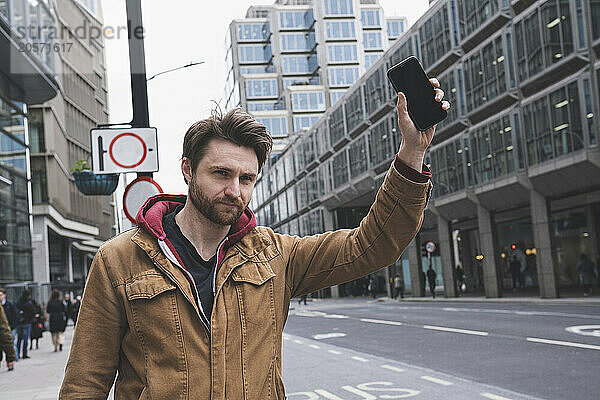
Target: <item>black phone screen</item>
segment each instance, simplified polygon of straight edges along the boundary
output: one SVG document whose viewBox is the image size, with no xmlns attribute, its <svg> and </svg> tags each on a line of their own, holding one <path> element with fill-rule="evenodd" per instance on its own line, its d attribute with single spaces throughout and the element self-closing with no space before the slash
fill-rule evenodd
<svg viewBox="0 0 600 400">
<path fill-rule="evenodd" d="M 417 58 L 412 56 L 393 66 L 388 70 L 387 75 L 396 92 L 403 92 L 407 99 L 407 107 L 409 115 L 418 130 L 424 131 L 438 123 L 447 117 L 447 111 L 442 109 L 441 102 L 435 101 L 435 93 L 432 85 Z"/>
</svg>

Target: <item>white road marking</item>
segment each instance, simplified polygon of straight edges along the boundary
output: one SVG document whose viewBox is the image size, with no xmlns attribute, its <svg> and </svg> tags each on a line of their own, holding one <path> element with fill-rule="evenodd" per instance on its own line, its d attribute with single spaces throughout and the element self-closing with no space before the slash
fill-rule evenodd
<svg viewBox="0 0 600 400">
<path fill-rule="evenodd" d="M 596 345 L 592 345 L 580 343 L 561 341 L 547 339 L 539 338 L 527 337 L 527 341 L 539 343 L 551 344 L 565 346 L 581 348 L 597 350 L 600 350 L 600 346 Z"/>
<path fill-rule="evenodd" d="M 362 318 L 364 319 L 360 319 L 360 321 L 365 322 L 371 323 L 382 324 L 393 325 L 398 326 L 402 325 L 402 323 L 397 321 L 391 321 L 374 319 L 370 319 Z"/>
<path fill-rule="evenodd" d="M 482 396 L 492 400 L 513 400 L 502 396 L 500 396 L 490 393 L 481 393 Z"/>
<path fill-rule="evenodd" d="M 454 383 L 443 380 L 429 376 L 423 376 L 420 378 L 437 384 L 439 384 L 445 386 L 454 385 L 452 384 Z"/>
<path fill-rule="evenodd" d="M 489 333 L 487 332 L 471 330 L 460 329 L 456 328 L 442 327 L 436 326 L 424 325 L 423 328 L 433 330 L 443 331 L 450 332 L 467 334 L 474 335 L 484 336 L 488 336 Z"/>
<path fill-rule="evenodd" d="M 308 346 L 315 349 L 320 349 L 320 346 L 312 344 Z"/>
<path fill-rule="evenodd" d="M 313 336 L 314 339 L 319 340 L 331 338 L 342 337 L 346 336 L 346 334 L 345 333 L 337 332 L 333 332 L 335 333 L 318 334 Z"/>
<path fill-rule="evenodd" d="M 328 352 L 333 354 L 338 355 L 342 354 L 341 352 L 334 350 L 328 350 Z"/>
<path fill-rule="evenodd" d="M 361 357 L 356 356 L 352 356 L 351 358 L 358 361 L 363 362 L 369 362 L 369 360 Z"/>
<path fill-rule="evenodd" d="M 577 334 L 581 335 L 592 336 L 600 337 L 600 325 L 587 325 L 585 326 L 573 326 L 565 328 L 568 332 Z"/>
<path fill-rule="evenodd" d="M 299 344 L 303 344 L 303 342 L 299 340 L 294 340 L 294 343 Z"/>
<path fill-rule="evenodd" d="M 327 399 L 332 400 L 343 400 L 343 399 L 325 390 L 321 389 L 316 389 L 315 392 L 316 393 L 322 396 Z"/>
<path fill-rule="evenodd" d="M 399 372 L 404 372 L 405 370 L 394 366 L 388 365 L 382 365 L 381 367 L 392 371 Z"/>
</svg>

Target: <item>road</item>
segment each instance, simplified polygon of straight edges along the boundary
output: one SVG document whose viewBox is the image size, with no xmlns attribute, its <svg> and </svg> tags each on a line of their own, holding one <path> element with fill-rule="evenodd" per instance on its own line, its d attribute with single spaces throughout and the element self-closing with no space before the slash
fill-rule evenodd
<svg viewBox="0 0 600 400">
<path fill-rule="evenodd" d="M 598 400 L 600 391 L 600 308 L 596 305 L 490 303 L 486 302 L 455 303 L 441 302 L 375 302 L 362 299 L 322 300 L 305 306 L 294 303 L 285 330 L 287 337 L 284 341 L 284 380 L 291 400 L 403 398 L 442 399 L 559 399 Z"/>
</svg>

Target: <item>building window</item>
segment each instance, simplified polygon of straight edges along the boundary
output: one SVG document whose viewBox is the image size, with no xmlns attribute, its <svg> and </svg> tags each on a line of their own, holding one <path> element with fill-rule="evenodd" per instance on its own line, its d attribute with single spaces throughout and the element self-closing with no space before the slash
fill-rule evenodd
<svg viewBox="0 0 600 400">
<path fill-rule="evenodd" d="M 441 8 L 419 28 L 419 34 L 421 45 L 421 58 L 424 69 L 427 69 L 443 58 L 452 48 L 450 30 L 450 26 L 446 4 Z"/>
<path fill-rule="evenodd" d="M 325 107 L 324 96 L 323 92 L 293 92 L 292 95 L 292 111 L 325 111 Z"/>
<path fill-rule="evenodd" d="M 507 83 L 508 61 L 504 54 L 502 36 L 498 36 L 464 62 L 465 74 L 465 87 L 467 103 L 467 113 L 498 96 L 505 93 L 507 88 Z"/>
<path fill-rule="evenodd" d="M 391 38 L 396 38 L 400 36 L 404 31 L 404 25 L 403 21 L 387 21 L 387 29 L 388 37 Z"/>
<path fill-rule="evenodd" d="M 331 63 L 346 62 L 358 62 L 357 52 L 357 48 L 356 44 L 327 44 L 328 61 Z"/>
<path fill-rule="evenodd" d="M 281 51 L 307 51 L 312 50 L 316 43 L 315 40 L 315 34 L 313 31 L 308 33 L 281 33 L 280 37 L 281 43 Z"/>
<path fill-rule="evenodd" d="M 596 145 L 597 143 L 596 131 L 594 121 L 593 105 L 592 100 L 592 95 L 590 83 L 589 79 L 584 79 L 583 84 L 584 88 L 585 110 L 586 117 L 588 130 L 589 140 L 589 145 Z"/>
<path fill-rule="evenodd" d="M 256 120 L 261 123 L 264 124 L 268 132 L 274 137 L 283 136 L 287 136 L 288 132 L 287 127 L 287 117 L 256 117 Z"/>
<path fill-rule="evenodd" d="M 345 113 L 346 115 L 348 132 L 351 132 L 359 125 L 364 121 L 364 107 L 361 90 L 355 90 L 348 98 L 345 104 Z"/>
<path fill-rule="evenodd" d="M 499 11 L 498 0 L 458 0 L 458 10 L 460 31 L 461 39 L 465 39 L 494 16 Z"/>
<path fill-rule="evenodd" d="M 280 28 L 285 29 L 306 29 L 310 28 L 314 21 L 312 9 L 305 11 L 283 11 L 279 12 L 279 16 Z"/>
<path fill-rule="evenodd" d="M 456 73 L 455 69 L 450 71 L 450 72 L 443 76 L 439 78 L 440 86 L 444 88 L 445 96 L 445 100 L 449 101 L 452 106 L 447 112 L 448 114 L 447 118 L 439 123 L 436 130 L 440 131 L 444 128 L 452 124 L 458 117 L 458 105 L 459 91 L 462 91 L 462 88 L 457 84 Z"/>
<path fill-rule="evenodd" d="M 331 144 L 334 145 L 345 136 L 344 113 L 344 107 L 340 106 L 332 112 L 330 116 L 328 121 L 331 141 Z"/>
<path fill-rule="evenodd" d="M 268 64 L 270 65 L 250 66 L 241 66 L 240 68 L 240 72 L 242 75 L 255 74 L 273 73 L 274 72 L 274 68 L 272 64 Z"/>
<path fill-rule="evenodd" d="M 269 61 L 272 57 L 271 46 L 269 45 L 266 46 L 262 45 L 239 45 L 238 52 L 239 58 L 241 63 L 265 63 Z"/>
<path fill-rule="evenodd" d="M 295 185 L 296 189 L 296 192 L 298 209 L 299 211 L 304 209 L 304 208 L 308 206 L 308 200 L 307 191 L 306 178 L 305 178 L 301 180 Z"/>
<path fill-rule="evenodd" d="M 45 153 L 44 123 L 43 116 L 43 109 L 37 108 L 30 108 L 28 112 L 28 122 L 29 134 L 30 148 L 32 153 Z"/>
<path fill-rule="evenodd" d="M 437 196 L 441 196 L 458 191 L 465 188 L 463 168 L 463 150 L 460 145 L 460 139 L 449 143 L 437 149 L 430 152 L 431 162 L 432 167 L 435 172 L 434 193 Z"/>
<path fill-rule="evenodd" d="M 367 70 L 380 58 L 383 53 L 365 53 L 365 69 L 367 69 Z"/>
<path fill-rule="evenodd" d="M 325 15 L 353 15 L 353 0 L 324 0 L 325 10 Z"/>
<path fill-rule="evenodd" d="M 363 34 L 363 42 L 365 50 L 376 50 L 383 49 L 383 46 L 381 36 L 381 31 L 364 31 Z"/>
<path fill-rule="evenodd" d="M 285 109 L 285 105 L 283 101 L 261 101 L 257 102 L 255 101 L 251 101 L 247 103 L 247 111 L 249 112 L 262 111 L 283 110 Z"/>
<path fill-rule="evenodd" d="M 372 128 L 369 134 L 369 153 L 371 165 L 376 166 L 384 162 L 390 162 L 394 152 L 393 149 L 392 136 L 388 125 L 388 121 L 385 117 L 379 124 Z"/>
<path fill-rule="evenodd" d="M 328 70 L 329 82 L 329 86 L 350 86 L 355 83 L 358 79 L 359 71 L 358 67 L 329 67 Z"/>
<path fill-rule="evenodd" d="M 367 171 L 368 166 L 366 148 L 367 150 L 366 141 L 366 136 L 362 135 L 361 137 L 350 144 L 349 149 L 350 177 L 353 179 L 358 176 Z"/>
<path fill-rule="evenodd" d="M 343 96 L 347 89 L 340 89 L 338 90 L 330 90 L 329 92 L 330 98 L 330 102 L 331 106 L 332 106 L 337 103 L 339 99 Z"/>
<path fill-rule="evenodd" d="M 379 10 L 375 9 L 362 9 L 361 12 L 361 21 L 364 28 L 372 28 L 381 26 L 380 19 L 380 14 Z"/>
<path fill-rule="evenodd" d="M 312 56 L 283 56 L 283 73 L 285 74 L 308 73 L 312 73 L 317 67 L 317 60 L 314 55 Z"/>
<path fill-rule="evenodd" d="M 592 35 L 594 41 L 600 38 L 600 0 L 590 0 L 590 4 L 591 18 L 590 18 L 592 26 Z"/>
<path fill-rule="evenodd" d="M 266 41 L 270 34 L 270 28 L 268 23 L 244 23 L 237 26 L 238 37 L 238 41 L 257 41 L 262 42 Z"/>
<path fill-rule="evenodd" d="M 387 80 L 384 76 L 383 69 L 380 68 L 374 71 L 367 79 L 363 88 L 364 88 L 366 103 L 366 116 L 369 117 L 383 105 L 385 101 L 385 85 Z"/>
<path fill-rule="evenodd" d="M 326 21 L 326 39 L 355 39 L 356 37 L 355 26 L 354 21 Z"/>
<path fill-rule="evenodd" d="M 334 157 L 333 162 L 333 178 L 334 188 L 338 188 L 349 181 L 348 173 L 348 159 L 346 150 L 344 149 Z"/>
<path fill-rule="evenodd" d="M 317 114 L 315 115 L 300 115 L 294 116 L 293 120 L 294 124 L 294 131 L 298 131 L 312 127 L 318 120 L 321 116 L 323 114 Z"/>
<path fill-rule="evenodd" d="M 525 81 L 553 64 L 561 61 L 575 50 L 572 35 L 572 26 L 569 3 L 562 0 L 549 0 L 522 20 L 515 24 L 515 29 L 517 52 L 517 68 L 520 81 Z"/>
<path fill-rule="evenodd" d="M 246 96 L 249 98 L 255 98 L 276 97 L 278 96 L 277 81 L 276 79 L 255 79 L 253 80 L 246 80 L 245 84 L 246 88 Z"/>
</svg>

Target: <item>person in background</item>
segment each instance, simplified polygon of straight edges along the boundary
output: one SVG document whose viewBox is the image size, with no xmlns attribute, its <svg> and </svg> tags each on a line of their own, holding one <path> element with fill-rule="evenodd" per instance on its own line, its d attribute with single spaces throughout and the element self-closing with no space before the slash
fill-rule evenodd
<svg viewBox="0 0 600 400">
<path fill-rule="evenodd" d="M 63 304 L 64 302 L 65 308 L 66 322 L 68 325 L 69 319 L 72 319 L 73 315 L 73 302 L 71 299 L 70 294 L 66 293 L 68 294 L 65 294 Z"/>
<path fill-rule="evenodd" d="M 516 255 L 512 255 L 512 257 L 509 268 L 512 279 L 513 292 L 517 290 L 517 286 L 520 286 L 521 280 L 521 264 Z"/>
<path fill-rule="evenodd" d="M 396 274 L 394 278 L 393 279 L 393 285 L 394 289 L 393 298 L 397 298 L 400 294 L 400 298 L 404 298 L 404 283 L 400 275 Z"/>
<path fill-rule="evenodd" d="M 73 306 L 72 317 L 74 324 L 76 324 L 79 311 L 81 303 L 81 295 L 77 295 L 76 299 Z"/>
<path fill-rule="evenodd" d="M 33 346 L 34 339 L 36 343 L 36 349 L 39 349 L 39 339 L 43 337 L 44 322 L 44 318 L 42 309 L 40 305 L 34 300 L 32 300 L 34 306 L 35 312 L 33 320 L 31 324 L 31 334 L 29 350 L 32 350 Z"/>
<path fill-rule="evenodd" d="M 31 324 L 33 321 L 35 313 L 34 305 L 31 299 L 31 293 L 27 289 L 23 291 L 17 305 L 17 307 L 19 314 L 17 325 L 17 353 L 19 353 L 22 359 L 30 358 L 28 355 L 28 344 L 31 332 Z"/>
<path fill-rule="evenodd" d="M 595 267 L 594 264 L 588 257 L 585 253 L 582 253 L 578 261 L 577 266 L 577 270 L 579 274 L 581 283 L 583 287 L 583 296 L 588 296 L 592 294 L 594 281 L 595 281 L 594 270 Z"/>
<path fill-rule="evenodd" d="M 8 372 L 13 370 L 16 357 L 15 349 L 10 327 L 6 316 L 3 307 L 0 307 L 0 361 L 1 363 L 4 353 L 6 356 L 6 360 Z"/>
<path fill-rule="evenodd" d="M 435 294 L 436 282 L 437 273 L 433 270 L 432 266 L 430 265 L 428 270 L 427 273 L 427 278 L 429 285 L 430 290 L 433 298 L 435 298 Z"/>
<path fill-rule="evenodd" d="M 466 285 L 464 289 L 463 288 L 464 284 L 465 286 L 465 274 L 460 264 L 457 264 L 456 269 L 456 275 L 458 290 L 459 293 L 466 291 Z"/>
<path fill-rule="evenodd" d="M 51 334 L 54 347 L 54 352 L 62 351 L 64 342 L 64 333 L 67 321 L 65 303 L 60 298 L 60 292 L 56 289 L 52 291 L 51 297 L 48 303 L 46 310 L 49 315 L 49 327 Z"/>
<path fill-rule="evenodd" d="M 18 311 L 16 305 L 7 296 L 5 288 L 0 288 L 0 301 L 2 304 L 11 332 L 13 340 L 13 344 L 15 351 L 16 356 L 15 361 L 18 361 L 18 357 L 16 344 L 17 340 L 17 332 L 16 328 L 18 316 Z"/>
</svg>

